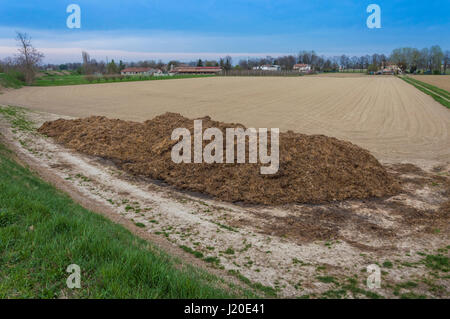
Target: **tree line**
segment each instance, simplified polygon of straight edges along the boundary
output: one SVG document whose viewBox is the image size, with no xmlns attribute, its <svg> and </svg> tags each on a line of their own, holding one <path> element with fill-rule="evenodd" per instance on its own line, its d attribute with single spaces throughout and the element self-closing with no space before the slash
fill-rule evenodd
<svg viewBox="0 0 450 319">
<path fill-rule="evenodd" d="M 282 71 L 291 71 L 295 64 L 309 64 L 314 72 L 334 72 L 342 70 L 358 70 L 377 71 L 388 63 L 396 64 L 403 70 L 411 73 L 418 72 L 422 70 L 438 74 L 442 72 L 445 74 L 450 63 L 450 51 L 441 49 L 438 45 L 421 49 L 406 47 L 394 49 L 389 56 L 375 53 L 371 55 L 353 56 L 344 55 L 329 57 L 317 54 L 314 50 L 308 51 L 301 51 L 296 55 L 288 55 L 276 57 L 267 56 L 262 58 L 255 58 L 241 59 L 234 64 L 231 56 L 226 56 L 217 60 L 204 60 L 200 59 L 186 63 L 175 60 L 165 63 L 161 60 L 148 60 L 133 62 L 113 61 L 98 61 L 90 57 L 89 53 L 82 51 L 82 63 L 66 63 L 58 65 L 50 64 L 41 64 L 44 55 L 31 45 L 31 39 L 27 34 L 18 32 L 16 38 L 18 45 L 18 53 L 13 57 L 8 57 L 0 61 L 0 73 L 10 73 L 23 82 L 31 85 L 39 68 L 71 71 L 75 73 L 88 75 L 97 74 L 117 74 L 126 67 L 149 67 L 166 71 L 181 65 L 200 66 L 219 66 L 226 71 L 233 70 L 251 70 L 255 67 L 263 65 L 279 65 Z"/>
<path fill-rule="evenodd" d="M 442 67 L 445 74 L 450 62 L 450 50 L 443 51 L 439 45 L 435 45 L 430 48 L 424 48 L 420 50 L 415 48 L 407 47 L 395 49 L 392 52 L 390 56 L 390 61 L 398 65 L 403 71 L 407 70 L 411 73 L 413 73 L 417 70 L 423 69 L 421 70 L 433 71 L 433 73 L 440 73 Z"/>
<path fill-rule="evenodd" d="M 291 55 L 282 56 L 274 58 L 269 56 L 263 58 L 255 58 L 243 60 L 241 59 L 235 68 L 246 70 L 250 70 L 258 66 L 269 64 L 279 65 L 284 71 L 292 70 L 295 64 L 307 64 L 311 66 L 314 71 L 323 72 L 335 72 L 341 69 L 368 69 L 370 65 L 377 67 L 381 67 L 382 63 L 388 61 L 388 57 L 383 54 L 378 54 L 359 56 L 349 56 L 345 55 L 329 57 L 323 55 L 319 55 L 313 50 L 311 51 L 301 51 L 297 56 Z"/>
<path fill-rule="evenodd" d="M 225 70 L 251 70 L 255 67 L 263 65 L 279 65 L 283 71 L 287 71 L 292 70 L 295 64 L 309 64 L 315 72 L 336 72 L 341 69 L 348 70 L 364 70 L 375 71 L 388 63 L 397 64 L 403 71 L 407 71 L 413 73 L 418 70 L 431 71 L 440 71 L 442 67 L 444 74 L 450 64 L 449 60 L 450 54 L 449 50 L 443 51 L 438 44 L 429 48 L 418 49 L 406 47 L 394 49 L 390 55 L 380 54 L 376 53 L 371 55 L 354 56 L 344 55 L 328 57 L 322 55 L 318 55 L 314 50 L 308 51 L 302 51 L 295 55 L 288 55 L 276 57 L 267 56 L 262 58 L 256 58 L 240 59 L 234 66 L 232 56 L 226 56 L 217 60 L 204 60 L 200 59 L 186 63 L 176 60 L 172 60 L 167 63 L 162 61 L 148 60 L 133 62 L 126 62 L 120 61 L 117 63 L 113 60 L 110 62 L 98 61 L 89 58 L 89 54 L 84 51 L 82 55 L 83 63 L 68 63 L 60 65 L 47 65 L 47 67 L 63 70 L 77 71 L 81 74 L 90 74 L 94 73 L 111 74 L 118 73 L 126 67 L 149 67 L 166 71 L 170 70 L 171 67 L 176 67 L 181 65 L 214 67 L 215 66 L 220 67 Z"/>
<path fill-rule="evenodd" d="M 234 68 L 245 70 L 250 70 L 254 67 L 269 64 L 279 65 L 282 70 L 292 70 L 294 65 L 298 63 L 310 65 L 314 71 L 323 72 L 335 72 L 340 69 L 351 70 L 361 70 L 376 71 L 388 63 L 397 64 L 403 71 L 407 71 L 411 73 L 421 70 L 437 73 L 445 73 L 450 64 L 450 50 L 443 51 L 438 44 L 429 48 L 418 49 L 406 47 L 394 49 L 390 55 L 381 54 L 377 54 L 357 56 L 349 56 L 344 54 L 340 56 L 327 57 L 323 55 L 320 56 L 313 51 L 301 51 L 297 56 L 289 55 L 273 58 L 269 56 L 264 58 L 257 58 L 241 60 Z"/>
</svg>

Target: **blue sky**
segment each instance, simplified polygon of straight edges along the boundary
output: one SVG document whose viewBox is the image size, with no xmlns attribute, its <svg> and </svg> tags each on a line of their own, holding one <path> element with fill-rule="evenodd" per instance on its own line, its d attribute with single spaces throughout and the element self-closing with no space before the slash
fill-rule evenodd
<svg viewBox="0 0 450 319">
<path fill-rule="evenodd" d="M 166 60 L 177 57 L 182 60 L 192 60 L 199 57 L 208 58 L 229 54 L 235 58 L 284 54 L 295 54 L 301 50 L 315 50 L 320 54 L 330 56 L 343 54 L 358 55 L 378 52 L 388 54 L 396 47 L 409 46 L 420 48 L 438 44 L 444 49 L 450 49 L 450 1 L 379 0 L 363 1 L 337 0 L 333 1 L 307 0 L 224 0 L 220 1 L 206 0 L 142 0 L 138 1 L 96 0 L 30 0 L 10 1 L 0 0 L 0 59 L 16 50 L 14 38 L 15 31 L 25 31 L 32 37 L 35 45 L 45 53 L 47 62 L 80 61 L 82 50 L 86 50 L 96 58 L 103 59 L 107 57 L 129 61 L 149 58 Z M 66 25 L 66 8 L 71 2 L 81 7 L 81 29 L 68 29 Z M 381 7 L 381 29 L 368 29 L 366 25 L 366 8 L 373 2 Z"/>
</svg>

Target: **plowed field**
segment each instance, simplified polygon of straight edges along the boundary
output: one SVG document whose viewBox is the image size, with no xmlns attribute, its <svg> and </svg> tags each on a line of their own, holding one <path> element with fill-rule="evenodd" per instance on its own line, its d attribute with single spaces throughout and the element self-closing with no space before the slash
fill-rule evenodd
<svg viewBox="0 0 450 319">
<path fill-rule="evenodd" d="M 4 92 L 0 97 L 0 104 L 21 106 L 53 113 L 78 117 L 98 115 L 129 120 L 144 121 L 166 112 L 176 112 L 190 118 L 208 116 L 222 122 L 241 123 L 248 127 L 272 127 L 307 134 L 321 134 L 349 141 L 369 150 L 380 160 L 429 160 L 448 161 L 450 157 L 450 111 L 419 90 L 399 79 L 387 76 L 320 77 L 305 76 L 301 77 L 225 77 L 101 84 L 55 87 L 30 87 Z"/>
</svg>

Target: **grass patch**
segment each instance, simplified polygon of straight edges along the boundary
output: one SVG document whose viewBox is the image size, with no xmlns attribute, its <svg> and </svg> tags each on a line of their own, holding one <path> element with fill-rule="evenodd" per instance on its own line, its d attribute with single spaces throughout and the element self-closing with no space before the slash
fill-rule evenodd
<svg viewBox="0 0 450 319">
<path fill-rule="evenodd" d="M 27 169 L 19 165 L 11 159 L 11 153 L 0 143 L 0 298 L 57 298 L 61 296 L 79 298 L 225 298 L 235 296 L 239 293 L 223 288 L 223 281 L 212 275 L 191 266 L 180 267 L 180 261 L 168 255 L 154 246 L 132 234 L 122 226 L 115 224 L 103 217 L 87 210 L 75 203 L 67 196 L 34 175 Z M 81 289 L 67 289 L 66 280 L 69 275 L 65 270 L 69 264 L 78 264 L 81 269 Z"/>
<path fill-rule="evenodd" d="M 396 287 L 399 288 L 408 289 L 415 288 L 419 285 L 418 284 L 412 281 L 406 281 L 408 282 L 397 284 Z"/>
<path fill-rule="evenodd" d="M 4 116 L 11 124 L 11 127 L 15 129 L 22 130 L 20 131 L 32 132 L 35 130 L 34 125 L 34 123 L 26 119 L 25 115 L 25 111 L 21 108 L 20 107 L 10 106 L 4 107 L 0 106 L 0 114 Z"/>
<path fill-rule="evenodd" d="M 338 289 L 331 289 L 321 294 L 319 298 L 330 299 L 340 299 L 347 298 L 352 295 L 355 298 L 359 298 L 360 295 L 373 299 L 378 299 L 383 297 L 374 292 L 363 289 L 358 287 L 358 283 L 357 279 L 348 277 L 346 281 L 340 282 L 335 278 L 331 276 L 325 276 L 323 277 L 317 277 L 318 280 L 325 283 L 332 283 L 339 287 Z"/>
<path fill-rule="evenodd" d="M 446 99 L 450 99 L 450 93 L 444 89 L 442 89 L 431 84 L 417 80 L 418 79 L 408 77 L 409 80 L 430 90 L 446 98 Z"/>
<path fill-rule="evenodd" d="M 217 265 L 220 264 L 220 259 L 218 257 L 212 256 L 208 256 L 203 259 L 205 262 L 212 263 Z"/>
<path fill-rule="evenodd" d="M 400 299 L 426 299 L 426 296 L 424 295 L 419 295 L 412 292 L 407 292 L 409 293 L 405 293 L 400 295 Z"/>
<path fill-rule="evenodd" d="M 89 78 L 83 75 L 51 75 L 47 76 L 44 76 L 36 79 L 32 86 L 59 86 L 72 85 L 95 84 L 121 82 L 145 81 L 154 80 L 158 80 L 181 79 L 192 78 L 209 77 L 213 75 L 184 75 L 162 76 L 126 76 L 122 77 L 118 75 L 114 77 L 93 76 Z"/>
<path fill-rule="evenodd" d="M 249 279 L 240 273 L 239 270 L 229 270 L 228 273 L 234 276 L 249 286 L 262 292 L 267 296 L 272 297 L 276 297 L 277 295 L 276 291 L 277 290 L 272 287 L 263 285 L 261 283 L 257 283 L 253 282 Z"/>
<path fill-rule="evenodd" d="M 326 266 L 320 265 L 322 266 L 317 266 L 316 269 L 316 271 L 321 271 L 326 270 Z"/>
<path fill-rule="evenodd" d="M 438 255 L 427 255 L 422 261 L 425 265 L 427 267 L 431 269 L 440 271 L 445 272 L 449 272 L 450 269 L 449 264 L 449 257 L 445 256 L 441 254 L 436 254 Z"/>
<path fill-rule="evenodd" d="M 230 226 L 225 225 L 218 222 L 214 222 L 215 224 L 221 228 L 231 231 L 235 232 L 239 232 L 236 229 Z"/>
<path fill-rule="evenodd" d="M 1 73 L 0 74 L 0 86 L 7 88 L 13 88 L 17 89 L 20 88 L 25 85 L 24 82 L 19 79 L 15 74 Z"/>
<path fill-rule="evenodd" d="M 448 108 L 450 108 L 450 102 L 442 97 L 443 96 L 448 98 L 448 92 L 446 91 L 433 86 L 411 78 L 404 76 L 400 78 L 412 85 L 418 89 L 419 90 L 429 95 L 436 101 Z M 435 88 L 434 90 L 430 89 L 427 89 L 425 85 L 427 85 Z M 446 94 L 437 93 L 441 91 L 447 92 L 446 93 Z"/>
<path fill-rule="evenodd" d="M 230 247 L 228 248 L 223 252 L 226 254 L 233 255 L 235 252 L 233 248 Z"/>
<path fill-rule="evenodd" d="M 383 297 L 374 292 L 363 289 L 358 287 L 358 281 L 354 278 L 347 278 L 347 283 L 342 286 L 342 289 L 346 290 L 352 293 L 355 298 L 359 295 L 363 295 L 367 297 L 368 298 L 375 299 L 379 299 Z"/>
<path fill-rule="evenodd" d="M 196 251 L 191 248 L 184 245 L 180 245 L 179 247 L 184 250 L 184 251 L 189 253 L 193 255 L 198 258 L 203 258 L 204 256 L 202 252 Z"/>
<path fill-rule="evenodd" d="M 319 276 L 317 277 L 316 277 L 320 282 L 327 283 L 337 283 L 335 278 L 331 276 Z"/>
<path fill-rule="evenodd" d="M 341 289 L 337 290 L 329 290 L 321 294 L 321 298 L 328 299 L 342 299 L 346 297 L 347 293 L 348 292 L 344 289 Z"/>
</svg>

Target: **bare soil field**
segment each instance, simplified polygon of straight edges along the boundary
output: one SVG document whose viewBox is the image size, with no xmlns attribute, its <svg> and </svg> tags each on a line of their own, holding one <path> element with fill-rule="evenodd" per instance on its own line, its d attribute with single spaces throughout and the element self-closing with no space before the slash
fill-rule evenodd
<svg viewBox="0 0 450 319">
<path fill-rule="evenodd" d="M 278 128 L 306 134 L 321 134 L 349 141 L 369 150 L 377 159 L 385 161 L 413 161 L 418 164 L 422 161 L 449 162 L 450 156 L 450 111 L 425 94 L 400 79 L 388 76 L 373 77 L 360 74 L 342 77 L 332 76 L 321 77 L 311 76 L 278 78 L 266 77 L 226 77 L 85 85 L 58 87 L 30 87 L 4 92 L 0 97 L 0 104 L 22 106 L 37 110 L 76 117 L 99 115 L 127 120 L 144 121 L 166 112 L 175 112 L 190 118 L 208 116 L 222 122 L 241 123 L 247 127 L 257 127 Z"/>
<path fill-rule="evenodd" d="M 308 76 L 315 77 L 322 77 L 341 78 L 353 78 L 366 77 L 370 76 L 365 73 L 359 72 L 331 72 L 329 73 L 322 73 L 310 75 Z"/>
<path fill-rule="evenodd" d="M 228 276 L 232 276 L 267 296 L 317 298 L 375 298 L 379 297 L 426 298 L 448 298 L 450 289 L 448 267 L 450 224 L 449 219 L 450 165 L 438 165 L 425 170 L 410 164 L 390 164 L 383 166 L 402 184 L 402 192 L 393 196 L 360 200 L 348 200 L 319 205 L 304 204 L 268 205 L 240 205 L 219 201 L 197 194 L 179 191 L 150 179 L 131 175 L 120 169 L 112 162 L 98 156 L 84 155 L 66 148 L 36 131 L 44 122 L 59 119 L 60 115 L 23 110 L 23 117 L 0 117 L 0 138 L 14 150 L 22 162 L 62 189 L 86 207 L 93 207 L 109 218 L 124 225 L 139 236 L 155 241 L 163 247 L 171 246 L 181 257 L 185 251 L 195 257 L 198 265 Z M 381 269 L 381 289 L 367 289 L 367 266 L 377 264 Z M 25 121 L 32 121 L 32 125 L 24 125 Z"/>
<path fill-rule="evenodd" d="M 450 92 L 450 75 L 408 75 L 408 76 L 418 80 L 435 86 Z"/>
</svg>

